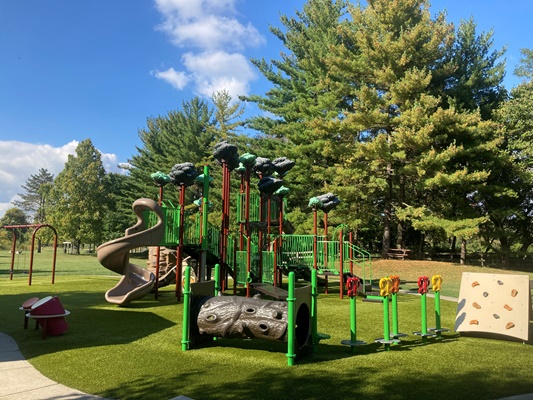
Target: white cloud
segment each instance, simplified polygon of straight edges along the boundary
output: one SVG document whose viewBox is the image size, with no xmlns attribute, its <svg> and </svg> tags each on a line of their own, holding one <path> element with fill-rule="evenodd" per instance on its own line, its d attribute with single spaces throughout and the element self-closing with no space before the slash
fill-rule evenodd
<svg viewBox="0 0 533 400">
<path fill-rule="evenodd" d="M 19 199 L 17 193 L 21 193 L 24 191 L 21 187 L 31 175 L 37 174 L 40 168 L 46 169 L 55 176 L 62 171 L 69 154 L 75 154 L 75 150 L 80 142 L 74 140 L 60 147 L 55 147 L 45 144 L 38 144 L 14 141 L 0 141 L 0 186 L 2 189 L 0 192 L 0 218 L 4 215 L 6 210 L 13 207 L 12 201 Z M 116 154 L 106 154 L 102 153 L 102 161 L 107 172 L 120 172 Z"/>
<path fill-rule="evenodd" d="M 185 72 L 181 71 L 177 71 L 172 67 L 165 71 L 153 71 L 153 75 L 159 79 L 161 79 L 169 83 L 177 89 L 180 90 L 184 89 L 190 79 Z"/>
<path fill-rule="evenodd" d="M 254 79 L 256 75 L 247 61 L 244 55 L 237 53 L 227 53 L 223 51 L 218 51 L 214 52 L 194 53 L 186 53 L 183 57 L 183 62 L 187 69 L 191 71 L 195 71 L 192 76 L 196 84 L 196 89 L 199 94 L 208 97 L 212 96 L 214 92 L 225 89 L 234 98 L 241 94 L 246 94 L 249 90 L 249 82 Z"/>
<path fill-rule="evenodd" d="M 253 25 L 249 23 L 245 25 L 241 24 L 237 19 L 218 15 L 206 15 L 201 18 L 190 20 L 191 21 L 172 20 L 172 23 L 166 23 L 160 28 L 168 33 L 173 44 L 182 47 L 197 47 L 203 50 L 208 49 L 215 49 L 228 48 L 234 50 L 243 50 L 247 47 L 256 47 L 264 43 L 264 39 Z"/>
<path fill-rule="evenodd" d="M 184 20 L 197 18 L 201 18 L 205 14 L 218 14 L 226 12 L 226 13 L 235 14 L 235 5 L 238 0 L 155 0 L 157 9 L 168 18 L 174 17 Z"/>
<path fill-rule="evenodd" d="M 235 17 L 237 13 L 235 7 L 238 0 L 155 0 L 156 6 L 163 16 L 163 23 L 157 27 L 168 35 L 172 43 L 182 48 L 198 49 L 193 52 L 189 51 L 180 58 L 185 70 L 177 71 L 171 67 L 165 71 L 155 71 L 154 76 L 167 82 L 179 90 L 183 90 L 188 83 L 193 82 L 195 93 L 208 97 L 212 96 L 213 92 L 220 90 L 227 90 L 234 99 L 239 95 L 248 94 L 250 82 L 258 78 L 243 52 L 247 47 L 257 47 L 265 44 L 265 39 L 251 23 L 242 23 Z"/>
</svg>

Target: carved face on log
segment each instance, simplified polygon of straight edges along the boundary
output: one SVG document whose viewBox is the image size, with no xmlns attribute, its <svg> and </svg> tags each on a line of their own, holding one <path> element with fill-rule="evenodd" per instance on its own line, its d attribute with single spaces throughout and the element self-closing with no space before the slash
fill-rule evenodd
<svg viewBox="0 0 533 400">
<path fill-rule="evenodd" d="M 200 333 L 225 338 L 255 338 L 279 341 L 287 341 L 287 302 L 273 301 L 256 298 L 249 298 L 234 296 L 226 296 L 224 297 L 214 297 L 206 301 L 202 306 L 198 315 L 197 322 Z"/>
</svg>

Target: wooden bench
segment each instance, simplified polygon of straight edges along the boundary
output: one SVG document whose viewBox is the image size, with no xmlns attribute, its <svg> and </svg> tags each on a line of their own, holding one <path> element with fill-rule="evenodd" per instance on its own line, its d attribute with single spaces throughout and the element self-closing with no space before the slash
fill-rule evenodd
<svg viewBox="0 0 533 400">
<path fill-rule="evenodd" d="M 388 250 L 386 254 L 387 258 L 392 259 L 399 259 L 404 260 L 404 259 L 409 257 L 409 253 L 412 251 L 408 249 L 392 248 Z"/>
</svg>

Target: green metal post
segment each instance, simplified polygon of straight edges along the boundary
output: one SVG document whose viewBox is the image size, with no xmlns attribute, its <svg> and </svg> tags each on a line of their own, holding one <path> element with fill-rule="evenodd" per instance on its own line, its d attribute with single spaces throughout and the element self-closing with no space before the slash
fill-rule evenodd
<svg viewBox="0 0 533 400">
<path fill-rule="evenodd" d="M 182 342 L 182 351 L 188 350 L 189 340 L 190 311 L 190 283 L 191 267 L 187 266 L 185 269 L 185 285 L 183 293 L 183 313 Z"/>
<path fill-rule="evenodd" d="M 287 356 L 289 366 L 293 366 L 295 357 L 296 356 L 294 351 L 295 341 L 295 300 L 296 302 L 295 293 L 295 277 L 294 272 L 289 272 L 289 288 L 287 301 L 288 303 L 288 348 L 286 356 Z"/>
<path fill-rule="evenodd" d="M 203 173 L 204 177 L 203 183 L 202 204 L 202 218 L 201 225 L 202 229 L 201 236 L 201 249 L 200 266 L 200 270 L 201 280 L 203 280 L 206 272 L 207 256 L 208 241 L 207 237 L 208 225 L 209 192 L 209 166 L 204 164 L 204 169 Z"/>
<path fill-rule="evenodd" d="M 399 333 L 398 312 L 398 304 L 397 293 L 393 293 L 392 296 L 392 320 L 393 332 L 393 336 L 397 335 Z"/>
<path fill-rule="evenodd" d="M 441 337 L 441 320 L 440 299 L 440 291 L 436 291 L 435 294 L 435 309 L 436 327 L 435 332 L 437 333 L 437 337 Z"/>
<path fill-rule="evenodd" d="M 220 268 L 220 264 L 216 263 L 218 264 L 215 264 L 215 296 L 217 296 L 220 294 L 221 290 Z"/>
<path fill-rule="evenodd" d="M 384 340 L 389 342 L 390 338 L 390 330 L 389 307 L 388 296 L 384 296 L 382 297 L 383 305 L 383 314 Z M 385 345 L 386 350 L 390 350 L 390 346 L 387 342 Z"/>
<path fill-rule="evenodd" d="M 313 353 L 315 352 L 318 344 L 318 318 L 317 313 L 318 309 L 317 304 L 318 297 L 317 274 L 317 270 L 313 269 L 311 271 L 311 277 L 312 295 L 311 302 L 312 300 L 311 309 L 312 335 Z"/>
<path fill-rule="evenodd" d="M 351 352 L 354 353 L 356 352 L 356 346 L 352 344 L 357 343 L 356 316 L 356 296 L 351 296 L 350 299 L 350 323 L 351 341 L 352 345 L 351 348 Z"/>
<path fill-rule="evenodd" d="M 427 309 L 426 311 L 427 303 L 427 298 L 426 293 L 422 293 L 424 294 L 421 294 L 421 324 L 422 322 L 421 330 L 423 341 L 425 341 L 427 336 L 423 336 L 427 333 Z"/>
</svg>

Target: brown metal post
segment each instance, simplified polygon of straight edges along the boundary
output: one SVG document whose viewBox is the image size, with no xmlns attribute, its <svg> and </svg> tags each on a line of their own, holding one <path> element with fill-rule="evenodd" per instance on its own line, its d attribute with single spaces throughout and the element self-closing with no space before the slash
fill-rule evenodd
<svg viewBox="0 0 533 400">
<path fill-rule="evenodd" d="M 10 280 L 12 280 L 13 276 L 14 268 L 14 264 L 16 248 L 16 233 L 14 229 L 12 229 L 13 237 L 12 247 L 11 256 L 11 261 L 10 276 Z"/>
<path fill-rule="evenodd" d="M 53 257 L 52 276 L 52 284 L 56 283 L 55 282 L 55 271 L 56 267 L 57 251 L 57 245 L 58 237 L 57 233 L 54 228 L 50 227 L 54 230 L 55 234 L 54 239 L 54 253 Z"/>
<path fill-rule="evenodd" d="M 52 271 L 52 279 L 51 283 L 54 284 L 55 282 L 55 271 L 56 263 L 57 241 L 57 231 L 52 226 L 44 224 L 45 225 L 32 225 L 36 227 L 32 234 L 31 244 L 30 257 L 29 274 L 28 283 L 30 287 L 32 282 L 33 265 L 33 261 L 35 242 L 35 237 L 36 233 L 40 228 L 45 227 L 50 227 L 54 232 L 54 251 Z"/>
</svg>

